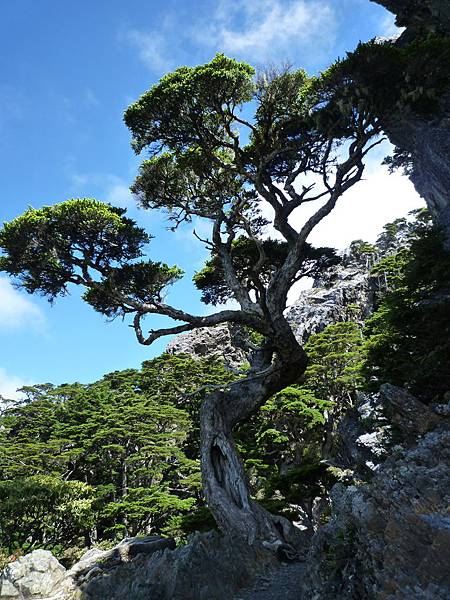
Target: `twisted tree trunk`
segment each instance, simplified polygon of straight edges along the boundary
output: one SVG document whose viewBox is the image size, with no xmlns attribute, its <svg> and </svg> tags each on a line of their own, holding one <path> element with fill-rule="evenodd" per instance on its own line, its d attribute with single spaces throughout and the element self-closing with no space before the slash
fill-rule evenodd
<svg viewBox="0 0 450 600">
<path fill-rule="evenodd" d="M 306 355 L 297 342 L 289 326 L 285 322 L 286 327 L 282 339 L 282 348 L 276 343 L 270 350 L 266 347 L 255 353 L 248 376 L 208 395 L 203 404 L 200 413 L 201 449 L 201 462 L 204 491 L 207 503 L 214 516 L 219 527 L 224 533 L 243 538 L 250 544 L 257 540 L 274 549 L 281 544 L 293 544 L 295 537 L 295 531 L 291 523 L 283 518 L 272 515 L 252 499 L 248 481 L 241 458 L 237 450 L 232 433 L 234 426 L 246 420 L 263 405 L 268 398 L 300 378 L 306 367 Z M 277 356 L 273 362 L 274 349 Z"/>
</svg>

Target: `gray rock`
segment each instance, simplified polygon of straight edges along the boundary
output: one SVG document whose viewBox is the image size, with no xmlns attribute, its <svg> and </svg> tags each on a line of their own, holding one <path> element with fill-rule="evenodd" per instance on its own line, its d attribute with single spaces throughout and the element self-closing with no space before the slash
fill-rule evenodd
<svg viewBox="0 0 450 600">
<path fill-rule="evenodd" d="M 261 547 L 251 547 L 240 541 L 231 541 L 214 532 L 205 534 L 194 534 L 187 545 L 176 549 L 154 545 L 154 551 L 150 553 L 150 546 L 131 544 L 136 552 L 128 550 L 122 560 L 114 562 L 113 557 L 122 554 L 124 544 L 120 545 L 106 555 L 91 551 L 76 565 L 69 571 L 60 591 L 61 600 L 159 600 L 229 600 L 237 590 L 263 570 L 280 566 L 273 553 Z"/>
<path fill-rule="evenodd" d="M 169 342 L 165 350 L 171 354 L 175 354 L 186 353 L 198 359 L 207 357 L 220 360 L 232 368 L 237 368 L 245 362 L 246 358 L 246 354 L 239 346 L 238 340 L 236 338 L 236 327 L 230 324 L 222 324 L 212 328 L 201 328 L 188 333 L 179 335 Z"/>
<path fill-rule="evenodd" d="M 263 571 L 281 566 L 273 553 L 261 545 L 252 547 L 241 541 L 228 539 L 214 532 L 204 534 L 194 534 L 187 545 L 175 549 L 173 540 L 159 537 L 135 538 L 125 540 L 110 551 L 91 549 L 67 572 L 49 552 L 39 550 L 22 558 L 7 567 L 0 580 L 0 600 L 133 600 L 230 600 L 236 592 Z"/>
<path fill-rule="evenodd" d="M 440 108 L 428 116 L 423 115 L 419 116 L 412 111 L 401 110 L 379 115 L 384 129 L 392 144 L 411 156 L 412 168 L 410 178 L 416 189 L 426 202 L 434 221 L 442 227 L 446 235 L 446 242 L 450 249 L 450 196 L 448 192 L 450 185 L 450 163 L 448 159 L 450 152 L 450 87 L 441 97 Z M 400 45 L 419 39 L 424 39 L 430 34 L 438 34 L 446 37 L 450 36 L 450 4 L 448 0 L 371 0 L 385 7 L 396 15 L 396 24 L 407 28 L 395 44 Z"/>
<path fill-rule="evenodd" d="M 50 552 L 45 550 L 36 550 L 31 553 L 23 557 L 18 558 L 15 562 L 9 564 L 0 576 L 0 600 L 10 600 L 14 599 L 27 600 L 50 597 L 56 593 L 65 577 L 66 570 Z"/>
<path fill-rule="evenodd" d="M 384 407 L 387 415 L 391 423 L 399 428 L 405 434 L 410 437 L 424 434 L 426 432 L 433 429 L 442 421 L 442 417 L 418 400 L 405 390 L 389 384 L 383 384 L 380 388 L 380 400 Z"/>
<path fill-rule="evenodd" d="M 369 316 L 373 308 L 373 293 L 374 285 L 369 276 L 369 264 L 352 256 L 347 252 L 343 252 L 342 264 L 331 268 L 316 281 L 311 289 L 301 292 L 298 299 L 287 311 L 287 317 L 298 340 L 302 343 L 306 341 L 310 335 L 321 331 L 328 325 L 339 321 L 356 320 L 362 321 Z M 247 358 L 242 342 L 242 333 L 239 328 L 230 324 L 224 324 L 211 328 L 203 328 L 177 336 L 166 346 L 166 351 L 172 354 L 179 353 L 186 353 L 196 358 L 216 358 L 232 368 L 240 368 Z"/>
<path fill-rule="evenodd" d="M 289 309 L 287 317 L 299 342 L 304 343 L 311 334 L 321 332 L 326 326 L 340 321 L 355 320 L 362 320 L 369 315 L 373 307 L 373 293 L 369 278 L 367 269 L 363 267 L 349 266 L 338 266 L 329 271 L 327 278 L 315 283 L 312 289 L 304 291 L 300 294 L 299 298 Z"/>
<path fill-rule="evenodd" d="M 381 462 L 369 483 L 347 486 L 337 483 L 331 492 L 333 508 L 330 522 L 317 531 L 312 541 L 303 589 L 303 599 L 331 600 L 337 598 L 341 600 L 380 599 L 385 600 L 443 600 L 450 597 L 450 523 L 448 512 L 450 497 L 450 430 L 447 418 L 438 416 L 406 392 L 392 386 L 383 386 L 382 392 L 370 399 L 372 406 L 378 401 L 398 415 L 397 428 L 406 436 L 403 447 L 398 444 L 390 447 L 390 455 Z M 373 411 L 368 410 L 367 403 L 360 408 L 366 418 L 373 418 Z M 411 437 L 413 430 L 417 436 L 414 443 Z"/>
</svg>

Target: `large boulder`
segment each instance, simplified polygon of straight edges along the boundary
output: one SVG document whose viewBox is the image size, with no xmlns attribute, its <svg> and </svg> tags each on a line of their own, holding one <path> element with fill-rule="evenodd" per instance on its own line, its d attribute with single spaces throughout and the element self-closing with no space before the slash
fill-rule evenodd
<svg viewBox="0 0 450 600">
<path fill-rule="evenodd" d="M 156 547 L 154 552 L 147 550 L 132 557 L 120 559 L 120 552 L 115 548 L 115 557 L 108 556 L 106 561 L 95 554 L 85 557 L 67 573 L 71 584 L 67 585 L 64 600 L 163 600 L 230 600 L 236 591 L 253 578 L 262 570 L 276 566 L 278 562 L 273 553 L 266 550 L 262 547 L 251 547 L 239 541 L 232 541 L 214 532 L 193 535 L 189 543 L 174 550 L 173 547 Z"/>
<path fill-rule="evenodd" d="M 225 323 L 212 328 L 200 328 L 188 333 L 178 335 L 168 343 L 166 350 L 169 354 L 178 354 L 183 353 L 188 354 L 197 359 L 206 358 L 210 358 L 220 360 L 226 365 L 232 368 L 237 368 L 245 362 L 246 358 L 246 354 L 239 346 L 239 336 L 238 329 L 231 324 Z"/>
<path fill-rule="evenodd" d="M 0 576 L 0 600 L 23 600 L 40 599 L 50 597 L 58 592 L 66 574 L 66 570 L 50 552 L 45 550 L 35 550 L 29 554 L 16 560 L 8 565 Z"/>
</svg>

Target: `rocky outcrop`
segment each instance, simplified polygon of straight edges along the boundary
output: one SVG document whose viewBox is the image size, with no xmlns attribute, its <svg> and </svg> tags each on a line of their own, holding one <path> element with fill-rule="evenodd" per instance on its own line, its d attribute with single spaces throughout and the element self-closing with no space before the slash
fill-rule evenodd
<svg viewBox="0 0 450 600">
<path fill-rule="evenodd" d="M 380 394 L 372 398 L 360 414 L 378 422 L 391 423 L 391 418 L 386 419 L 386 414 L 396 415 L 390 433 L 384 430 L 384 439 L 379 438 L 372 449 L 371 460 L 376 461 L 373 478 L 367 483 L 362 483 L 357 472 L 352 485 L 335 484 L 331 494 L 333 507 L 330 522 L 315 534 L 308 559 L 302 597 L 306 600 L 372 600 L 444 600 L 450 596 L 450 523 L 448 515 L 448 506 L 450 498 L 450 431 L 447 407 L 428 408 L 402 390 L 393 386 L 383 386 Z M 366 457 L 367 447 L 361 443 L 361 431 L 355 431 L 353 461 L 362 464 Z M 412 442 L 413 433 L 417 441 Z"/>
<path fill-rule="evenodd" d="M 412 166 L 410 177 L 418 193 L 424 198 L 435 222 L 442 226 L 447 235 L 447 241 L 450 248 L 450 89 L 441 100 L 439 111 L 427 118 L 417 116 L 411 111 L 391 111 L 387 114 L 379 115 L 385 131 L 394 145 L 411 156 Z M 450 36 L 450 3 L 446 0 L 370 0 L 382 5 L 395 14 L 397 24 L 407 28 L 395 43 L 401 45 L 417 39 L 423 39 L 432 32 L 446 37 Z"/>
<path fill-rule="evenodd" d="M 288 309 L 287 317 L 297 339 L 303 344 L 310 335 L 321 331 L 328 325 L 339 321 L 356 320 L 362 321 L 369 316 L 373 309 L 374 293 L 374 283 L 369 276 L 369 264 L 345 251 L 342 255 L 340 264 L 332 267 L 315 280 L 312 288 L 301 292 L 298 298 Z M 225 324 L 210 328 L 203 328 L 176 336 L 167 346 L 166 351 L 172 354 L 179 353 L 187 353 L 195 358 L 214 357 L 233 368 L 241 366 L 246 361 L 246 354 L 243 349 L 242 334 L 239 328 L 231 324 Z M 388 248 L 389 253 L 396 248 Z"/>
<path fill-rule="evenodd" d="M 133 582 L 125 577 L 128 570 L 134 571 L 137 563 L 144 563 L 160 556 L 166 549 L 175 550 L 175 541 L 171 538 L 162 538 L 158 536 L 148 536 L 146 537 L 125 539 L 117 546 L 111 550 L 105 551 L 95 548 L 90 550 L 67 572 L 65 580 L 61 586 L 60 592 L 64 599 L 77 600 L 88 600 L 92 597 L 97 598 L 116 598 L 114 588 L 119 588 L 119 579 L 127 582 L 123 591 L 130 594 Z M 139 579 L 136 571 L 136 579 Z"/>
<path fill-rule="evenodd" d="M 178 335 L 167 345 L 166 350 L 169 354 L 176 354 L 185 353 L 197 358 L 202 358 L 207 357 L 219 360 L 230 367 L 235 368 L 242 364 L 246 359 L 246 354 L 239 346 L 238 333 L 236 327 L 231 324 L 225 323 L 212 328 L 201 328 L 185 334 Z"/>
<path fill-rule="evenodd" d="M 420 31 L 433 32 L 438 32 L 450 34 L 450 6 L 448 0 L 370 0 L 373 2 L 380 4 L 396 15 L 396 22 L 399 27 L 405 27 L 414 29 Z"/>
<path fill-rule="evenodd" d="M 50 552 L 45 550 L 35 550 L 29 554 L 16 560 L 8 565 L 0 576 L 0 600 L 30 600 L 35 599 L 40 600 L 43 598 L 54 597 L 60 590 L 66 575 L 66 570 Z"/>
<path fill-rule="evenodd" d="M 296 337 L 303 344 L 311 334 L 320 332 L 329 324 L 341 321 L 354 320 L 363 320 L 369 316 L 373 306 L 373 291 L 367 268 L 359 265 L 353 261 L 347 260 L 341 265 L 330 269 L 325 277 L 315 282 L 313 288 L 301 292 L 299 298 L 289 309 L 287 316 Z"/>
</svg>

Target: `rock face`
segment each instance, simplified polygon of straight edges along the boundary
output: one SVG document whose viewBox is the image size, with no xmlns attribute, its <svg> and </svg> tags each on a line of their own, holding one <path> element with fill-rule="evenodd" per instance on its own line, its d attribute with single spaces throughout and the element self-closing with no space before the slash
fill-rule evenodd
<svg viewBox="0 0 450 600">
<path fill-rule="evenodd" d="M 398 26 L 412 28 L 420 31 L 450 33 L 450 7 L 447 0 L 370 0 L 373 2 L 380 4 L 396 15 L 397 19 L 396 21 Z"/>
<path fill-rule="evenodd" d="M 342 264 L 329 270 L 326 276 L 315 282 L 312 289 L 301 292 L 299 299 L 290 307 L 287 316 L 298 341 L 304 343 L 311 334 L 320 332 L 328 325 L 339 321 L 354 320 L 363 320 L 370 315 L 373 307 L 373 291 L 367 268 L 348 258 Z"/>
<path fill-rule="evenodd" d="M 315 280 L 313 287 L 300 293 L 298 300 L 288 309 L 287 317 L 298 340 L 302 343 L 306 341 L 310 335 L 321 331 L 328 325 L 335 322 L 350 320 L 363 320 L 369 316 L 373 308 L 374 283 L 369 276 L 369 264 L 344 251 L 341 264 L 331 267 L 320 279 Z M 246 353 L 241 348 L 239 328 L 228 323 L 211 328 L 204 328 L 176 336 L 167 346 L 166 351 L 170 353 L 186 353 L 196 358 L 212 357 L 223 361 L 232 368 L 239 367 L 246 359 Z M 395 248 L 389 248 L 389 252 Z"/>
<path fill-rule="evenodd" d="M 450 89 L 442 100 L 440 111 L 428 119 L 420 119 L 412 113 L 398 112 L 387 115 L 379 115 L 391 142 L 400 149 L 409 153 L 412 159 L 413 169 L 410 177 L 418 193 L 424 198 L 435 221 L 443 227 L 447 235 L 447 240 L 450 248 Z M 370 0 L 382 5 L 396 15 L 397 25 L 406 27 L 406 31 L 398 38 L 396 45 L 425 37 L 432 32 L 445 36 L 450 36 L 450 3 L 446 0 Z"/>
<path fill-rule="evenodd" d="M 171 354 L 184 353 L 189 354 L 195 358 L 209 357 L 222 361 L 227 365 L 233 368 L 242 364 L 245 360 L 246 356 L 243 350 L 238 347 L 238 343 L 236 327 L 230 324 L 224 324 L 211 328 L 201 328 L 189 333 L 178 335 L 167 345 L 166 351 Z"/>
<path fill-rule="evenodd" d="M 361 599 L 400 600 L 443 600 L 450 597 L 450 522 L 448 514 L 450 495 L 450 429 L 447 408 L 437 407 L 434 411 L 423 405 L 401 389 L 384 385 L 379 395 L 371 399 L 371 407 L 366 405 L 366 417 L 380 422 L 380 413 L 396 415 L 396 420 L 390 434 L 375 444 L 371 458 L 379 463 L 374 466 L 375 474 L 369 483 L 363 484 L 356 479 L 354 484 L 347 487 L 340 483 L 335 485 L 332 491 L 333 508 L 330 522 L 315 534 L 308 559 L 302 599 L 307 600 L 357 600 Z M 360 431 L 353 443 L 363 453 L 359 463 L 364 463 L 367 448 L 362 448 Z M 413 434 L 418 437 L 415 442 L 411 442 Z"/>
<path fill-rule="evenodd" d="M 65 577 L 66 570 L 50 552 L 45 550 L 36 550 L 31 553 L 23 557 L 18 558 L 15 562 L 9 564 L 0 576 L 0 600 L 23 600 L 40 599 L 50 597 L 58 592 Z"/>
<path fill-rule="evenodd" d="M 397 147 L 410 153 L 413 164 L 413 168 L 410 178 L 416 189 L 426 202 L 433 218 L 447 233 L 447 238 L 450 242 L 450 162 L 448 158 L 450 154 L 450 93 L 446 96 L 444 104 L 446 108 L 432 120 L 425 120 L 417 118 L 410 114 L 409 116 L 394 114 L 384 119 L 384 126 L 391 142 Z"/>
</svg>

